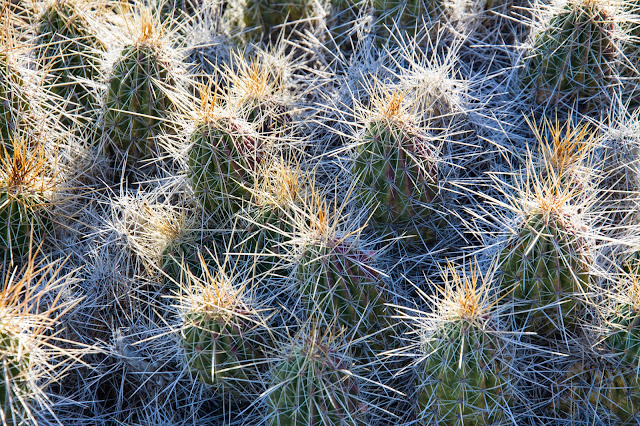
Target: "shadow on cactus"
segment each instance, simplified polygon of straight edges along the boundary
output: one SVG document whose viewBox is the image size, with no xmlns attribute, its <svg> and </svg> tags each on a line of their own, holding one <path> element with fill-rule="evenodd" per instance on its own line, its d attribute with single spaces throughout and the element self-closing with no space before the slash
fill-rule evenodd
<svg viewBox="0 0 640 426">
<path fill-rule="evenodd" d="M 100 78 L 100 60 L 106 49 L 105 45 L 98 37 L 92 25 L 92 7 L 97 7 L 97 3 L 91 6 L 90 2 L 81 2 L 77 0 L 54 0 L 48 4 L 40 17 L 37 26 L 38 39 L 34 53 L 39 65 L 47 74 L 46 85 L 53 94 L 65 103 L 63 123 L 71 126 L 73 117 L 80 117 L 94 112 L 95 101 L 88 85 L 92 84 Z"/>
<path fill-rule="evenodd" d="M 24 83 L 17 65 L 14 61 L 10 44 L 0 34 L 0 142 L 4 148 L 11 153 L 14 139 L 18 139 L 22 133 L 26 130 L 27 124 L 26 119 L 31 110 L 25 90 Z"/>
</svg>

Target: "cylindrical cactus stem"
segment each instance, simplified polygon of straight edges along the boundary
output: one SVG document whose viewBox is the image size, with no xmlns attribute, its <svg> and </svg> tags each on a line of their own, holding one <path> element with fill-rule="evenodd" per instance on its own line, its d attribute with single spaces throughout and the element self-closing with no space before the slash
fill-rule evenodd
<svg viewBox="0 0 640 426">
<path fill-rule="evenodd" d="M 250 199 L 257 167 L 266 155 L 266 147 L 264 141 L 252 128 L 249 123 L 231 116 L 222 116 L 218 117 L 209 117 L 198 125 L 191 137 L 192 148 L 189 157 L 189 168 L 192 186 L 195 192 L 207 210 L 211 212 L 218 212 L 222 209 L 222 214 L 227 217 L 236 212 L 242 207 L 243 203 Z"/>
<path fill-rule="evenodd" d="M 431 321 L 419 321 L 420 351 L 418 355 L 422 361 L 417 365 L 418 415 L 418 424 L 473 425 L 501 424 L 511 418 L 515 394 L 511 369 L 513 354 L 507 340 L 503 338 L 504 329 L 501 324 L 495 301 L 491 295 L 491 274 L 482 277 L 477 265 L 469 272 L 459 272 L 450 265 L 447 269 L 444 289 L 440 290 L 443 298 L 431 297 L 436 305 L 434 313 L 426 314 Z"/>
<path fill-rule="evenodd" d="M 92 111 L 96 103 L 92 97 L 90 91 L 86 86 L 100 77 L 100 56 L 107 49 L 97 36 L 89 21 L 89 8 L 84 8 L 82 3 L 75 0 L 55 0 L 48 4 L 39 19 L 37 26 L 37 35 L 35 55 L 40 67 L 46 72 L 48 78 L 46 83 L 50 91 L 66 102 L 65 106 L 68 114 L 83 115 Z M 70 124 L 73 120 L 65 118 L 66 122 Z"/>
<path fill-rule="evenodd" d="M 370 221 L 374 227 L 392 231 L 427 240 L 432 238 L 432 232 L 425 223 L 433 213 L 439 192 L 438 183 L 438 158 L 437 149 L 430 143 L 428 135 L 412 123 L 410 119 L 404 115 L 401 107 L 402 97 L 395 93 L 386 99 L 380 107 L 379 116 L 367 123 L 358 146 L 353 168 L 359 198 L 364 205 L 373 209 Z"/>
<path fill-rule="evenodd" d="M 267 392 L 268 415 L 267 420 L 268 424 L 274 426 L 319 425 L 364 426 L 363 405 L 356 376 L 349 373 L 349 359 L 335 349 L 333 339 L 324 339 L 315 331 L 308 336 L 295 336 L 293 342 L 284 349 L 283 357 L 276 364 L 270 373 L 270 388 Z"/>
<path fill-rule="evenodd" d="M 392 35 L 397 33 L 397 31 L 404 32 L 408 34 L 419 34 L 424 30 L 424 26 L 437 21 L 446 12 L 445 3 L 441 0 L 430 1 L 426 0 L 374 0 L 373 3 L 375 23 L 377 27 L 377 34 L 380 44 L 393 40 Z"/>
<path fill-rule="evenodd" d="M 184 313 L 181 331 L 181 338 L 188 366 L 203 383 L 216 386 L 221 392 L 239 398 L 249 398 L 261 393 L 262 375 L 267 365 L 264 353 L 271 338 L 265 321 L 258 312 L 245 297 L 241 288 L 221 268 L 217 271 L 209 270 L 203 263 L 204 275 L 202 279 L 194 278 L 187 283 L 188 300 L 190 304 Z"/>
<path fill-rule="evenodd" d="M 171 116 L 175 110 L 175 106 L 167 93 L 167 89 L 176 87 L 174 68 L 164 49 L 166 49 L 150 23 L 145 22 L 142 28 L 142 34 L 136 42 L 125 47 L 112 69 L 105 98 L 105 111 L 103 119 L 104 130 L 117 154 L 125 156 L 129 162 L 146 158 L 157 151 L 155 139 L 159 135 L 172 131 Z"/>
<path fill-rule="evenodd" d="M 21 138 L 21 133 L 26 127 L 26 116 L 30 111 L 30 106 L 25 93 L 22 79 L 19 70 L 13 62 L 9 50 L 0 43 L 0 144 L 7 150 L 9 155 L 13 152 L 13 142 Z"/>
<path fill-rule="evenodd" d="M 617 54 L 619 50 L 615 36 L 617 30 L 613 17 L 608 11 L 604 9 L 601 2 L 589 0 L 575 0 L 570 2 L 552 18 L 547 27 L 537 34 L 533 52 L 525 60 L 522 77 L 523 83 L 534 93 L 536 104 L 556 104 L 561 103 L 570 105 L 578 101 L 578 106 L 591 108 L 597 106 L 594 99 L 603 93 L 612 82 L 611 78 L 615 72 Z"/>
<path fill-rule="evenodd" d="M 619 293 L 614 297 L 613 304 L 609 312 L 605 314 L 605 324 L 606 334 L 604 340 L 604 344 L 610 353 L 615 355 L 617 359 L 636 369 L 640 369 L 640 275 L 638 275 L 637 262 L 634 268 L 629 275 L 631 281 L 626 285 L 618 283 Z"/>
<path fill-rule="evenodd" d="M 504 291 L 510 292 L 516 311 L 514 318 L 517 327 L 523 331 L 536 332 L 542 335 L 571 332 L 577 326 L 580 312 L 584 305 L 584 295 L 587 290 L 590 278 L 589 271 L 590 260 L 586 241 L 577 230 L 570 214 L 556 209 L 538 209 L 531 212 L 525 217 L 516 235 L 511 237 L 500 255 L 502 273 L 501 286 Z"/>
<path fill-rule="evenodd" d="M 300 294 L 310 317 L 325 327 L 334 327 L 338 330 L 343 329 L 354 340 L 359 342 L 353 353 L 358 357 L 372 357 L 391 348 L 393 335 L 391 314 L 385 304 L 382 278 L 375 268 L 373 252 L 363 249 L 352 238 L 341 238 L 335 234 L 309 241 L 304 245 L 302 256 L 297 269 L 297 276 Z"/>
</svg>

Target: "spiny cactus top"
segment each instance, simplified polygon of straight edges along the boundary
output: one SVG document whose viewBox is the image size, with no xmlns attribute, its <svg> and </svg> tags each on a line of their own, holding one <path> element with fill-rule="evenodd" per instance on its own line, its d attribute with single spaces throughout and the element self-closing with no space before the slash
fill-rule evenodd
<svg viewBox="0 0 640 426">
<path fill-rule="evenodd" d="M 11 61 L 11 56 L 0 47 L 0 143 L 6 150 L 12 150 L 13 139 L 20 139 L 20 130 L 25 127 L 24 115 L 29 112 L 29 104 L 23 91 L 23 83 L 19 72 Z"/>
<path fill-rule="evenodd" d="M 430 143 L 428 135 L 402 115 L 400 104 L 402 98 L 394 94 L 381 109 L 379 116 L 367 123 L 358 146 L 353 168 L 353 175 L 357 182 L 358 194 L 362 203 L 373 210 L 371 220 L 376 227 L 404 229 L 409 234 L 420 234 L 425 221 L 432 214 L 436 197 L 438 193 L 438 161 L 436 148 Z"/>
<path fill-rule="evenodd" d="M 192 146 L 189 157 L 189 167 L 192 186 L 205 207 L 209 212 L 218 212 L 222 210 L 224 216 L 229 217 L 231 213 L 235 213 L 251 195 L 251 188 L 253 184 L 255 171 L 265 155 L 265 144 L 249 123 L 237 118 L 229 116 L 209 117 L 199 124 L 191 137 Z"/>
<path fill-rule="evenodd" d="M 150 24 L 145 22 L 141 37 L 134 43 L 124 48 L 112 70 L 105 99 L 104 128 L 118 154 L 126 156 L 130 161 L 142 159 L 156 152 L 154 138 L 161 134 L 172 130 L 170 123 L 171 115 L 176 109 L 166 92 L 176 85 L 173 66 L 165 51 L 166 47 L 162 45 Z"/>
<path fill-rule="evenodd" d="M 611 311 L 607 316 L 605 326 L 608 331 L 604 340 L 605 346 L 620 359 L 634 369 L 640 369 L 640 278 L 637 274 L 637 269 L 631 272 L 631 281 L 629 286 L 618 285 L 619 291 Z"/>
<path fill-rule="evenodd" d="M 358 389 L 358 384 L 355 376 L 348 373 L 349 363 L 331 345 L 314 336 L 295 338 L 282 359 L 276 364 L 271 373 L 270 388 L 267 394 L 268 414 L 268 424 L 272 426 L 324 425 L 344 426 L 349 425 L 364 425 L 363 404 Z"/>
<path fill-rule="evenodd" d="M 53 224 L 51 215 L 47 208 L 50 204 L 47 199 L 47 193 L 53 189 L 54 183 L 48 172 L 42 147 L 31 147 L 23 140 L 14 142 L 11 154 L 6 151 L 0 157 L 0 253 L 3 257 L 5 267 L 14 264 L 20 259 L 27 255 L 30 247 L 37 248 L 45 237 L 51 230 Z"/>
<path fill-rule="evenodd" d="M 581 301 L 589 283 L 590 260 L 586 241 L 577 231 L 570 215 L 562 211 L 551 211 L 533 210 L 523 221 L 519 228 L 518 233 L 510 238 L 500 256 L 502 273 L 501 282 L 502 290 L 510 292 L 515 306 L 515 326 L 520 330 L 536 332 L 542 335 L 571 331 L 579 321 L 579 311 L 583 305 Z"/>
<path fill-rule="evenodd" d="M 245 398 L 259 391 L 261 380 L 260 373 L 266 368 L 263 352 L 269 337 L 266 327 L 258 312 L 245 301 L 241 290 L 235 288 L 223 270 L 215 271 L 211 270 L 202 279 L 203 285 L 198 284 L 199 280 L 191 280 L 191 285 L 196 287 L 188 290 L 192 293 L 190 299 L 191 305 L 185 315 L 181 335 L 189 368 L 205 383 L 217 386 L 222 392 Z"/>
<path fill-rule="evenodd" d="M 87 18 L 87 11 L 81 10 L 80 5 L 74 0 L 54 0 L 45 10 L 40 18 L 37 30 L 38 36 L 35 54 L 41 68 L 45 70 L 50 78 L 47 84 L 52 92 L 69 103 L 67 106 L 69 110 L 84 113 L 92 110 L 95 103 L 86 87 L 87 82 L 82 82 L 78 79 L 88 80 L 89 84 L 100 77 L 99 63 L 100 59 L 99 55 L 105 50 L 105 46 L 97 37 Z"/>
<path fill-rule="evenodd" d="M 616 55 L 618 50 L 614 34 L 616 28 L 612 15 L 602 7 L 602 3 L 594 0 L 576 0 L 568 3 L 549 23 L 548 27 L 536 36 L 534 50 L 525 61 L 522 78 L 525 85 L 534 92 L 537 104 L 560 103 L 571 105 L 577 100 L 581 106 L 604 92 L 611 83 L 611 77 L 615 70 Z"/>
<path fill-rule="evenodd" d="M 460 273 L 450 265 L 445 274 L 451 274 L 451 278 L 445 277 L 445 287 L 441 292 L 444 298 L 437 302 L 437 311 L 430 315 L 430 321 L 424 323 L 419 330 L 424 340 L 421 345 L 420 352 L 424 359 L 417 367 L 417 379 L 419 414 L 419 424 L 472 425 L 482 425 L 498 423 L 508 418 L 514 399 L 511 371 L 512 356 L 507 344 L 499 335 L 503 331 L 490 296 L 491 275 L 482 278 L 477 265 L 469 272 Z"/>
</svg>

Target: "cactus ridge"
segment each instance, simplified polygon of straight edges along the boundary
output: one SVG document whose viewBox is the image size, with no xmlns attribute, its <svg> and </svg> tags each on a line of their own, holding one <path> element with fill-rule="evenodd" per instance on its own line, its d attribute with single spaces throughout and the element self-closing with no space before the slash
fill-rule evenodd
<svg viewBox="0 0 640 426">
<path fill-rule="evenodd" d="M 19 139 L 20 131 L 25 129 L 26 125 L 25 119 L 25 115 L 29 113 L 30 107 L 24 92 L 22 79 L 18 71 L 12 64 L 8 53 L 0 51 L 0 141 L 5 149 L 12 150 L 13 140 Z"/>
<path fill-rule="evenodd" d="M 274 368 L 271 375 L 271 388 L 268 394 L 268 405 L 269 411 L 268 424 L 275 426 L 291 426 L 303 424 L 357 425 L 364 425 L 357 382 L 354 376 L 348 373 L 348 365 L 335 351 L 319 342 L 305 342 L 301 344 L 297 343 L 290 351 Z"/>
</svg>

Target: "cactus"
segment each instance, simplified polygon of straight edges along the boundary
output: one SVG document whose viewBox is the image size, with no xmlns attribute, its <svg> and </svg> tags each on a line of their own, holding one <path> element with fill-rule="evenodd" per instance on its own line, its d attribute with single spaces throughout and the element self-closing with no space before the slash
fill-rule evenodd
<svg viewBox="0 0 640 426">
<path fill-rule="evenodd" d="M 422 0 L 411 0 L 407 1 L 397 0 L 374 0 L 373 3 L 375 21 L 378 28 L 377 35 L 379 40 L 386 43 L 398 31 L 413 34 L 418 34 L 424 29 L 424 25 L 437 20 L 445 13 L 445 3 L 441 0 L 432 1 Z"/>
<path fill-rule="evenodd" d="M 191 137 L 192 149 L 190 150 L 189 165 L 192 187 L 208 211 L 215 212 L 221 207 L 227 215 L 237 212 L 246 200 L 250 199 L 255 169 L 262 160 L 265 153 L 265 147 L 263 142 L 248 123 L 233 117 L 214 117 L 205 120 L 199 124 Z"/>
<path fill-rule="evenodd" d="M 327 237 L 309 241 L 303 246 L 303 253 L 297 269 L 297 276 L 299 283 L 299 292 L 310 316 L 319 324 L 346 330 L 355 340 L 364 339 L 354 354 L 358 357 L 366 357 L 389 348 L 392 335 L 392 322 L 382 294 L 382 280 L 372 264 L 372 253 L 362 249 L 352 240 L 331 235 Z"/>
<path fill-rule="evenodd" d="M 255 394 L 260 389 L 260 376 L 265 364 L 263 351 L 270 337 L 259 314 L 243 297 L 242 291 L 234 288 L 233 284 L 222 268 L 212 274 L 203 263 L 205 272 L 204 285 L 197 285 L 200 280 L 191 280 L 191 285 L 196 284 L 197 293 L 192 294 L 192 304 L 184 316 L 181 338 L 189 367 L 203 383 L 217 386 L 222 392 L 245 398 Z"/>
<path fill-rule="evenodd" d="M 271 373 L 271 387 L 267 394 L 268 416 L 268 424 L 276 426 L 315 425 L 364 425 L 358 386 L 355 376 L 348 373 L 348 363 L 332 346 L 332 342 L 323 342 L 314 332 L 310 337 L 296 338 L 291 346 L 287 348 L 285 356 L 276 365 Z"/>
<path fill-rule="evenodd" d="M 394 93 L 382 109 L 381 117 L 374 119 L 367 124 L 361 142 L 358 146 L 352 173 L 356 180 L 358 195 L 363 205 L 373 208 L 371 221 L 375 227 L 401 232 L 420 237 L 426 240 L 432 238 L 425 222 L 432 214 L 438 193 L 438 173 L 436 149 L 428 141 L 428 136 L 403 116 L 400 107 L 401 97 Z"/>
<path fill-rule="evenodd" d="M 32 148 L 23 142 L 16 142 L 11 150 L 12 154 L 5 153 L 4 157 L 0 160 L 1 167 L 0 176 L 0 249 L 4 257 L 4 265 L 8 266 L 17 262 L 28 254 L 31 247 L 38 247 L 47 234 L 51 232 L 53 224 L 52 216 L 48 210 L 49 203 L 45 197 L 46 191 L 51 189 L 52 179 L 46 176 L 46 171 L 44 163 L 44 153 L 41 147 Z"/>
<path fill-rule="evenodd" d="M 613 307 L 610 312 L 606 315 L 606 322 L 605 326 L 608 331 L 604 339 L 604 343 L 610 352 L 617 355 L 619 359 L 628 365 L 638 369 L 640 366 L 640 282 L 638 274 L 637 253 L 634 257 L 633 269 L 630 274 L 630 284 L 625 286 L 618 284 L 619 293 L 615 299 Z"/>
<path fill-rule="evenodd" d="M 440 290 L 444 297 L 441 301 L 433 297 L 436 309 L 430 322 L 423 322 L 419 330 L 422 338 L 420 352 L 422 361 L 417 365 L 418 415 L 418 424 L 467 425 L 499 424 L 510 418 L 510 411 L 514 401 L 514 390 L 510 368 L 512 356 L 507 343 L 500 338 L 501 329 L 494 303 L 489 300 L 491 276 L 481 276 L 476 265 L 469 275 L 466 271 L 461 274 L 450 265 L 444 274 L 451 273 L 451 280 L 445 275 L 445 288 Z M 483 282 L 479 285 L 480 278 Z"/>
<path fill-rule="evenodd" d="M 30 110 L 29 104 L 23 91 L 23 83 L 19 73 L 11 61 L 11 57 L 7 51 L 0 51 L 0 142 L 5 149 L 9 150 L 8 154 L 12 154 L 13 141 L 20 138 L 20 131 L 25 129 L 25 124 L 24 115 L 28 114 Z"/>
<path fill-rule="evenodd" d="M 199 256 L 199 252 L 208 266 L 216 261 L 217 247 L 218 242 L 214 234 L 204 233 L 199 235 L 193 232 L 187 231 L 183 235 L 179 235 L 168 244 L 162 254 L 162 269 L 172 281 L 179 285 L 183 285 L 188 280 L 188 274 L 192 274 L 197 277 L 202 278 L 204 273 Z"/>
<path fill-rule="evenodd" d="M 98 80 L 100 76 L 100 56 L 107 48 L 97 37 L 89 23 L 86 11 L 81 10 L 80 4 L 73 0 L 54 0 L 44 11 L 39 20 L 37 31 L 38 35 L 35 55 L 40 65 L 48 74 L 48 83 L 50 91 L 64 100 L 70 113 L 80 112 L 82 114 L 92 111 L 95 103 L 90 92 L 81 80 L 86 80 L 90 82 Z M 72 123 L 67 118 L 67 124 Z"/>
<path fill-rule="evenodd" d="M 109 81 L 105 98 L 104 129 L 109 136 L 114 147 L 118 150 L 118 154 L 124 154 L 129 162 L 146 158 L 156 151 L 154 138 L 161 134 L 173 130 L 167 121 L 175 110 L 175 106 L 165 91 L 176 84 L 171 63 L 165 56 L 164 48 L 156 36 L 150 23 L 144 23 L 142 34 L 136 43 L 125 47 L 113 68 Z"/>
<path fill-rule="evenodd" d="M 523 311 L 515 315 L 516 326 L 523 330 L 543 335 L 570 331 L 576 326 L 578 313 L 582 306 L 581 298 L 589 283 L 589 260 L 586 243 L 577 233 L 571 221 L 571 217 L 562 211 L 534 210 L 528 215 L 520 226 L 517 234 L 510 238 L 500 256 L 502 272 L 501 285 L 504 291 L 513 292 L 511 296 L 518 310 Z"/>
<path fill-rule="evenodd" d="M 618 49 L 614 35 L 616 27 L 612 16 L 602 8 L 599 2 L 584 0 L 578 0 L 568 3 L 550 22 L 548 28 L 538 34 L 535 39 L 534 53 L 525 60 L 522 78 L 523 82 L 534 93 L 537 104 L 556 103 L 571 104 L 575 102 L 584 107 L 596 106 L 595 102 L 588 104 L 592 99 L 601 94 L 611 82 Z"/>
<path fill-rule="evenodd" d="M 559 380 L 561 391 L 558 400 L 553 407 L 560 417 L 570 416 L 572 421 L 583 416 L 588 423 L 594 423 L 596 418 L 600 424 L 622 424 L 627 425 L 636 424 L 640 419 L 640 384 L 637 377 L 636 372 L 621 365 L 608 363 L 603 359 L 594 361 L 577 362 L 567 370 L 565 377 Z"/>
</svg>

